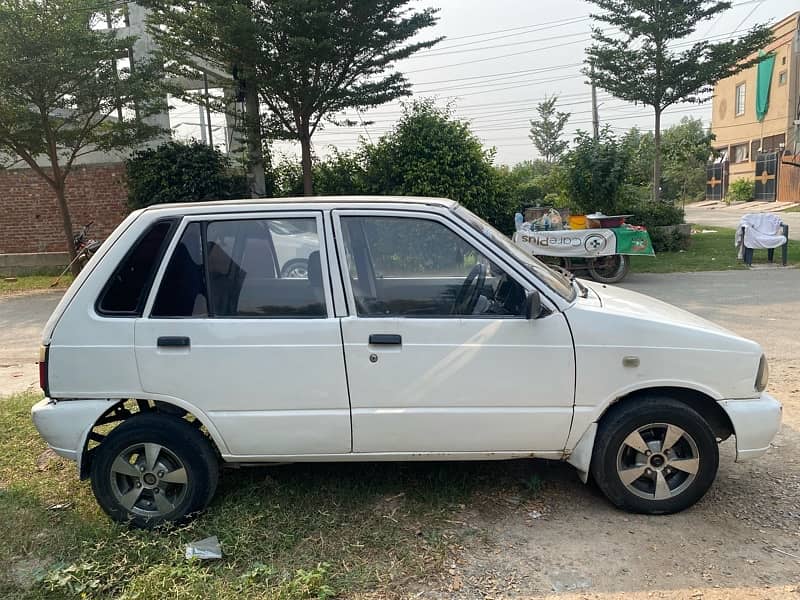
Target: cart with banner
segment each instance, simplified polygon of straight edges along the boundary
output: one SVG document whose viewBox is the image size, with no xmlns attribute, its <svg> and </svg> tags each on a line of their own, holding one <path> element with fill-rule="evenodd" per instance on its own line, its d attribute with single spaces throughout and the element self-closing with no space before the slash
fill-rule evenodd
<svg viewBox="0 0 800 600">
<path fill-rule="evenodd" d="M 628 256 L 633 255 L 655 256 L 648 232 L 644 228 L 622 225 L 618 227 L 590 229 L 565 229 L 545 231 L 536 231 L 529 229 L 520 229 L 513 236 L 514 243 L 524 251 L 538 258 L 545 258 L 547 262 L 554 263 L 571 272 L 585 269 L 594 280 L 603 283 L 617 283 L 627 275 L 630 265 Z"/>
</svg>

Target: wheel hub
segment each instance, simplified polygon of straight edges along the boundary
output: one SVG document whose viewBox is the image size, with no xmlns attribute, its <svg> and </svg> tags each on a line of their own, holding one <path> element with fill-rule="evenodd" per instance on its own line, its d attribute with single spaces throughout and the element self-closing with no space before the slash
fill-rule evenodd
<svg viewBox="0 0 800 600">
<path fill-rule="evenodd" d="M 646 499 L 659 501 L 672 498 L 684 492 L 694 481 L 700 465 L 700 457 L 698 447 L 692 436 L 678 426 L 666 423 L 652 423 L 633 430 L 624 440 L 619 449 L 617 456 L 617 473 L 622 483 L 629 492 Z"/>
<path fill-rule="evenodd" d="M 157 478 L 154 473 L 147 472 L 143 477 L 144 483 L 149 486 L 154 486 L 157 482 Z"/>
</svg>

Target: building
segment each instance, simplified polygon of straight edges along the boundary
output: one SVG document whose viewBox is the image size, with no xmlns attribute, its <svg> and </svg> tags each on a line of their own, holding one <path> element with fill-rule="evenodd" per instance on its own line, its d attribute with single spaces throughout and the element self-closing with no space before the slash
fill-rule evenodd
<svg viewBox="0 0 800 600">
<path fill-rule="evenodd" d="M 67 262 L 62 220 L 52 191 L 46 182 L 21 161 L 13 161 L 13 157 L 1 157 L 0 164 L 7 164 L 8 168 L 0 169 L 0 275 L 57 267 Z M 80 157 L 67 182 L 67 197 L 74 229 L 92 221 L 91 237 L 102 239 L 108 236 L 128 212 L 124 161 L 131 152 L 113 152 L 95 151 Z M 118 57 L 118 68 L 129 68 L 138 61 L 149 56 L 157 46 L 146 27 L 147 10 L 134 2 L 119 2 L 111 12 L 96 13 L 88 26 L 96 30 L 114 30 L 122 37 L 135 36 L 136 40 L 126 56 Z M 225 115 L 229 124 L 221 135 L 217 134 L 215 145 L 224 147 L 228 151 L 240 148 L 238 136 L 233 134 L 235 118 Z M 168 132 L 183 124 L 167 111 L 148 117 L 148 121 Z M 194 107 L 194 123 L 204 142 L 212 136 L 212 123 L 204 120 L 205 111 Z M 208 90 L 208 78 L 198 81 L 182 81 L 182 85 L 189 90 Z M 44 168 L 50 164 L 43 155 L 38 161 Z M 167 137 L 150 142 L 155 147 Z"/>
<path fill-rule="evenodd" d="M 758 119 L 757 104 L 758 66 L 751 67 L 734 76 L 719 81 L 714 88 L 712 111 L 712 132 L 715 136 L 714 147 L 729 163 L 729 176 L 731 181 L 744 178 L 767 181 L 771 175 L 774 181 L 776 171 L 765 170 L 759 159 L 759 154 L 772 154 L 780 164 L 784 155 L 800 155 L 800 10 L 786 17 L 773 26 L 774 36 L 773 42 L 763 49 L 765 55 L 774 55 L 774 64 L 769 82 L 769 103 L 762 119 Z M 762 68 L 762 79 L 766 76 Z"/>
</svg>

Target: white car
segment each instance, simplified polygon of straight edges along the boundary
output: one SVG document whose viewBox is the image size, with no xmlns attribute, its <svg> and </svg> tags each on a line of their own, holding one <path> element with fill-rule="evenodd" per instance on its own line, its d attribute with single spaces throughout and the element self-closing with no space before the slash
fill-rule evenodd
<svg viewBox="0 0 800 600">
<path fill-rule="evenodd" d="M 46 397 L 32 408 L 34 424 L 55 453 L 78 462 L 79 477 L 90 477 L 97 501 L 113 519 L 144 526 L 182 519 L 207 507 L 214 493 L 221 465 L 309 461 L 475 460 L 533 457 L 569 461 L 585 481 L 590 474 L 614 505 L 642 513 L 672 513 L 692 505 L 710 488 L 718 469 L 718 442 L 735 434 L 737 460 L 764 454 L 780 426 L 781 404 L 765 392 L 768 365 L 759 345 L 673 306 L 633 292 L 565 277 L 524 253 L 484 221 L 452 201 L 426 198 L 345 197 L 232 201 L 152 207 L 132 213 L 103 244 L 60 301 L 43 332 L 40 374 Z M 283 274 L 279 258 L 295 234 L 312 246 L 305 273 Z M 274 222 L 292 225 L 274 234 Z"/>
</svg>

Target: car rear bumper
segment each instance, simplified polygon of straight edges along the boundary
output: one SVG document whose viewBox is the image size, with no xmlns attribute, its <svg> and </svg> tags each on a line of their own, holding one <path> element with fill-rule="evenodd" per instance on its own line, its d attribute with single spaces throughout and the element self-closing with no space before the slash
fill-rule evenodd
<svg viewBox="0 0 800 600">
<path fill-rule="evenodd" d="M 87 437 L 97 419 L 112 406 L 113 402 L 109 400 L 61 400 L 57 401 L 49 398 L 45 398 L 32 406 L 31 413 L 33 422 L 42 437 L 53 451 L 65 458 L 79 462 L 86 442 Z"/>
<path fill-rule="evenodd" d="M 771 442 L 780 429 L 782 414 L 782 405 L 778 400 L 766 393 L 762 393 L 760 397 L 751 399 L 745 399 L 723 400 L 719 402 L 732 422 L 736 439 L 736 460 L 740 461 L 758 457 L 764 454 L 769 448 Z"/>
</svg>

